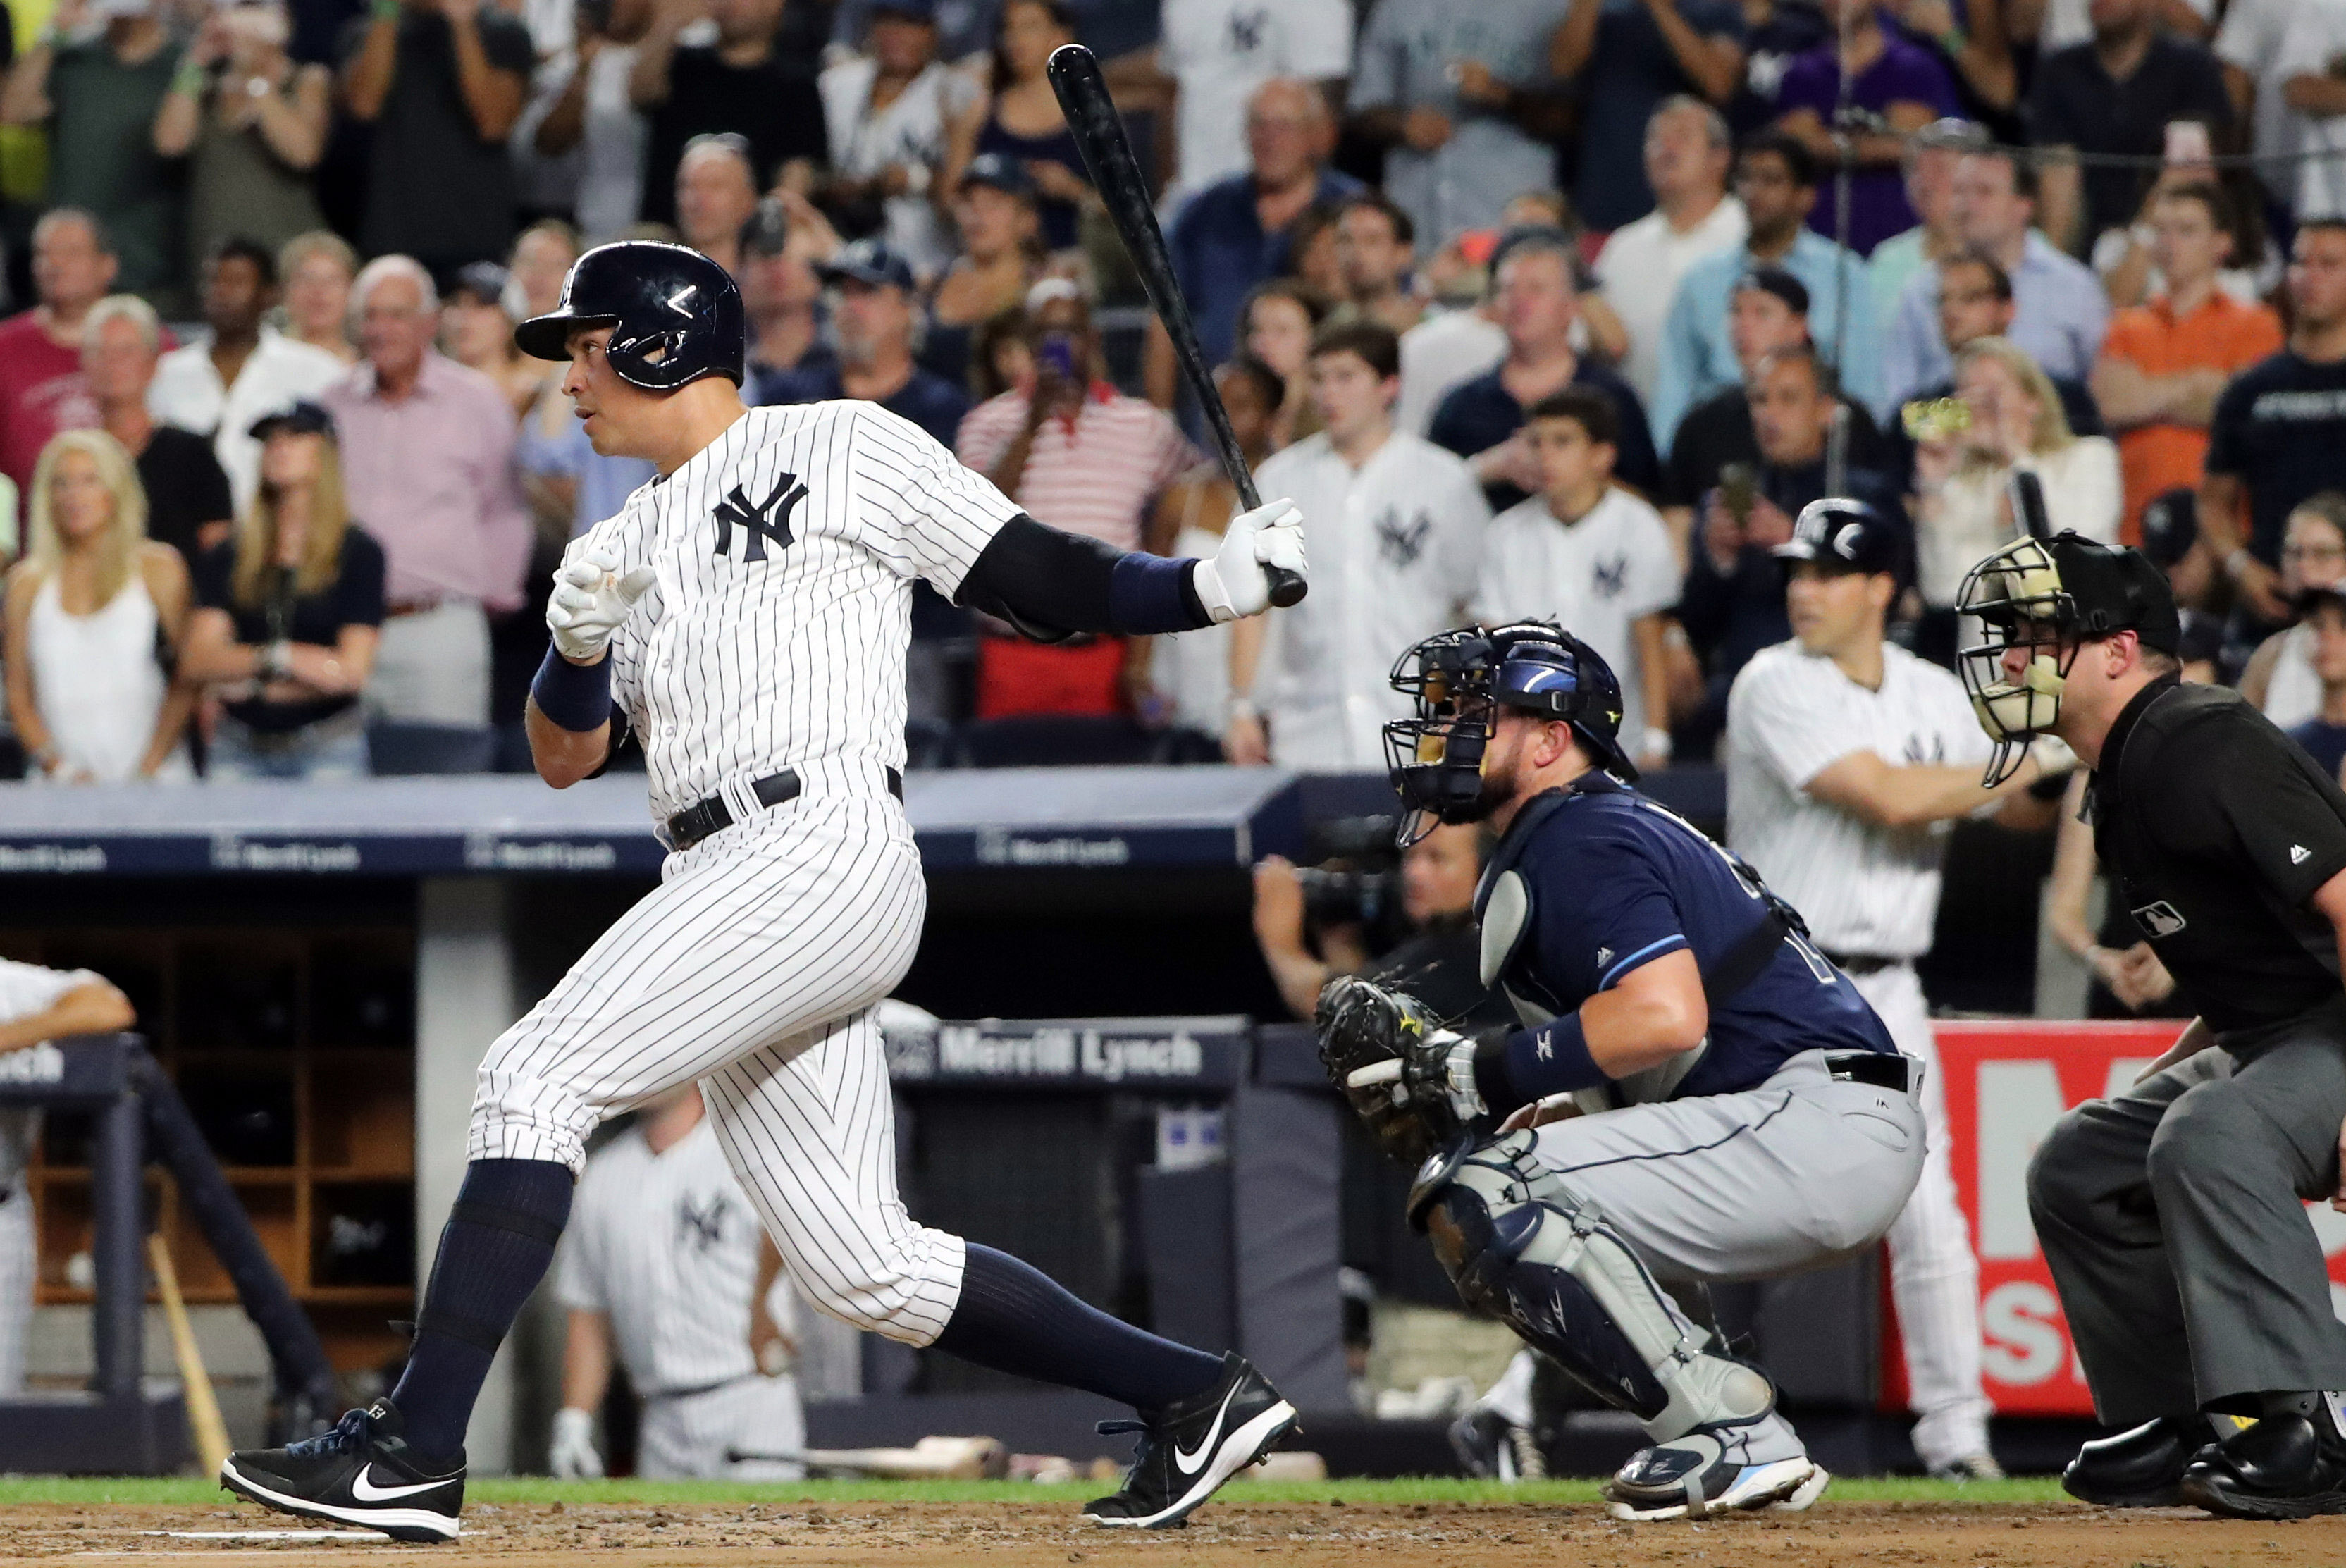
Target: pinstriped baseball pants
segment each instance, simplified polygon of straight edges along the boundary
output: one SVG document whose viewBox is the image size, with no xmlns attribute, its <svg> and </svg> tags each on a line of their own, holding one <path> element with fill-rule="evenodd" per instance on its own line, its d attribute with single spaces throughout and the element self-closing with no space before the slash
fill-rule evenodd
<svg viewBox="0 0 2346 1568">
<path fill-rule="evenodd" d="M 21 1171 L 16 1179 L 16 1190 L 0 1207 L 0 1397 L 22 1394 L 26 1383 L 27 1345 L 36 1278 L 36 1245 L 32 1196 L 24 1188 Z"/>
<path fill-rule="evenodd" d="M 620 918 L 539 1004 L 493 1044 L 479 1071 L 468 1142 L 468 1157 L 556 1161 L 580 1169 L 586 1135 L 604 1118 L 683 1083 L 699 1080 L 719 1143 L 803 1293 L 818 1308 L 857 1327 L 923 1346 L 942 1331 L 959 1298 L 964 1252 L 960 1238 L 913 1223 L 896 1191 L 893 1114 L 874 1006 L 903 977 L 918 948 L 926 890 L 910 829 L 897 802 L 877 790 L 842 786 L 810 792 L 668 858 L 661 885 Z"/>
<path fill-rule="evenodd" d="M 1902 1053 L 1926 1064 L 1921 1099 L 1928 1127 L 1928 1154 L 1914 1192 L 1888 1234 L 1892 1289 L 1908 1378 L 1910 1404 L 1918 1418 L 1912 1435 L 1918 1456 L 1931 1468 L 1988 1451 L 1986 1424 L 1991 1407 L 1982 1386 L 1979 1268 L 1954 1186 L 1944 1086 L 1925 999 L 1912 964 L 1902 963 L 1851 980 L 1878 1013 Z"/>
</svg>

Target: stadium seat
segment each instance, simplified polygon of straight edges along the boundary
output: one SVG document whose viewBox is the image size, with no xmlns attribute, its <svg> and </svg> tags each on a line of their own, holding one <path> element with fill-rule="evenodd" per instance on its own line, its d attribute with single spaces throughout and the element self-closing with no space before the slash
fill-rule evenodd
<svg viewBox="0 0 2346 1568">
<path fill-rule="evenodd" d="M 378 776 L 464 774 L 489 771 L 496 751 L 496 731 L 488 728 L 379 720 L 368 726 L 368 739 L 372 772 Z"/>
<path fill-rule="evenodd" d="M 1168 761 L 1167 734 L 1147 730 L 1127 716 L 1024 715 L 973 721 L 962 729 L 958 751 L 960 765 L 974 768 L 1137 765 Z"/>
</svg>

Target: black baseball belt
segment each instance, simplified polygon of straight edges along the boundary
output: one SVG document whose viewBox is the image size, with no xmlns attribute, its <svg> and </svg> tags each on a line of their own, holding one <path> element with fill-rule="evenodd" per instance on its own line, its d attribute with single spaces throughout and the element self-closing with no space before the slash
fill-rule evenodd
<svg viewBox="0 0 2346 1568">
<path fill-rule="evenodd" d="M 666 827 L 672 849 L 681 851 L 734 824 L 736 820 L 720 793 L 712 795 L 668 818 Z M 763 809 L 770 809 L 800 796 L 803 782 L 795 769 L 786 769 L 751 782 L 750 792 Z M 884 769 L 888 791 L 901 801 L 903 798 L 903 776 L 895 768 Z"/>
<path fill-rule="evenodd" d="M 1915 1062 L 1899 1053 L 1854 1051 L 1826 1054 L 1825 1064 L 1831 1076 L 1837 1080 L 1861 1083 L 1902 1094 L 1912 1093 L 1915 1084 Z"/>
<path fill-rule="evenodd" d="M 1882 972 L 1910 962 L 1906 959 L 1888 955 L 1845 953 L 1824 951 L 1824 956 L 1843 972 L 1855 976 L 1864 976 Z"/>
</svg>

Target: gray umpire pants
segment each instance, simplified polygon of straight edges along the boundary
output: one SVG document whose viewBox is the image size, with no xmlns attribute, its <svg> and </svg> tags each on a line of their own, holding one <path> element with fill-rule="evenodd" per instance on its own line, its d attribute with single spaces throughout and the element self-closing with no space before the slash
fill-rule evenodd
<svg viewBox="0 0 2346 1568">
<path fill-rule="evenodd" d="M 2334 1317 L 2325 1258 L 2300 1199 L 2325 1198 L 2338 1189 L 2341 1119 L 2346 1119 L 2346 998 L 2296 1021 L 2235 1035 L 2116 1097 L 2079 1105 L 2058 1123 L 2032 1160 L 2028 1184 L 2032 1214 L 2100 1420 L 2120 1429 L 2262 1391 L 2346 1389 L 2346 1327 Z"/>
</svg>

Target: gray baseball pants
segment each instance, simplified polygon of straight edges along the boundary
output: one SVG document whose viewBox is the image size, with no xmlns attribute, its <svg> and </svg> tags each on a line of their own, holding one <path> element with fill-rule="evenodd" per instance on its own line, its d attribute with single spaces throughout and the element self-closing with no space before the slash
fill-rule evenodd
<svg viewBox="0 0 2346 1568">
<path fill-rule="evenodd" d="M 2327 1197 L 2338 1189 L 2341 1122 L 2346 1119 L 2346 999 L 2300 1019 L 2230 1037 L 2112 1099 L 2089 1101 L 2067 1113 L 2040 1147 L 2028 1172 L 2031 1210 L 2100 1420 L 2118 1429 L 2237 1400 L 2245 1394 L 2346 1389 L 2346 1327 L 2334 1317 L 2324 1256 L 2300 1200 Z"/>
</svg>

